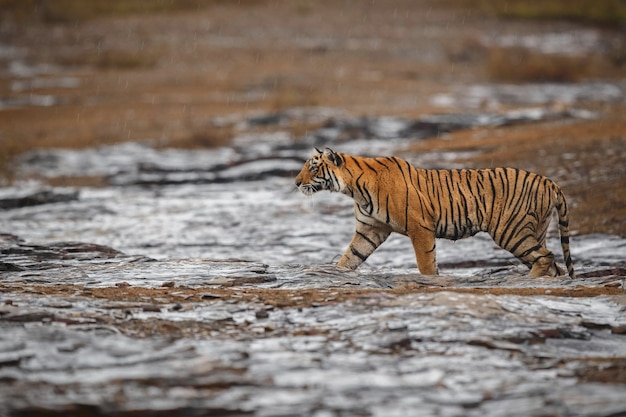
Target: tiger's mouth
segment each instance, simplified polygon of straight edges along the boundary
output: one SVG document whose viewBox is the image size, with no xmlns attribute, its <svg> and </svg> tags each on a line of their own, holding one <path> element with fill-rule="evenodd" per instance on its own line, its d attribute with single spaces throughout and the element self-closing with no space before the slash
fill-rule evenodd
<svg viewBox="0 0 626 417">
<path fill-rule="evenodd" d="M 318 187 L 315 186 L 311 184 L 303 184 L 298 187 L 298 188 L 304 195 L 309 196 L 310 196 L 319 191 Z"/>
</svg>

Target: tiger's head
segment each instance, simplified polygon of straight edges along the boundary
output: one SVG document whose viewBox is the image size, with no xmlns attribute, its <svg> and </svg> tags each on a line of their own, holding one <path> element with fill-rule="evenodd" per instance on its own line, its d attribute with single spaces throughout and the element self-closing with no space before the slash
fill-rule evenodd
<svg viewBox="0 0 626 417">
<path fill-rule="evenodd" d="M 316 154 L 306 161 L 302 169 L 295 179 L 295 184 L 302 193 L 309 196 L 319 191 L 326 190 L 333 192 L 339 192 L 343 190 L 344 186 L 340 169 L 344 162 L 341 155 L 326 147 L 323 152 L 316 148 Z"/>
</svg>

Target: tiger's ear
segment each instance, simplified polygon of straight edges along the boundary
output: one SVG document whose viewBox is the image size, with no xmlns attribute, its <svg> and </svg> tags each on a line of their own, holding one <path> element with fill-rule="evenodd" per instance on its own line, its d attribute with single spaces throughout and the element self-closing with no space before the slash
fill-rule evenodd
<svg viewBox="0 0 626 417">
<path fill-rule="evenodd" d="M 332 163 L 338 167 L 342 165 L 342 160 L 340 156 L 330 148 L 326 147 L 323 153 L 324 157 L 330 161 Z"/>
<path fill-rule="evenodd" d="M 318 154 L 322 154 L 324 152 L 320 151 L 317 147 L 314 147 L 314 149 Z"/>
</svg>

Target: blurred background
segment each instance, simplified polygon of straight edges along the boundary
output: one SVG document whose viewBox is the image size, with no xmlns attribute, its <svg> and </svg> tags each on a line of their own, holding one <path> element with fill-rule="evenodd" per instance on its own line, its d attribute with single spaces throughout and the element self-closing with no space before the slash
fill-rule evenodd
<svg viewBox="0 0 626 417">
<path fill-rule="evenodd" d="M 419 154 L 435 154 L 430 167 L 481 167 L 511 165 L 549 175 L 562 185 L 571 201 L 576 232 L 626 235 L 626 4 L 620 0 L 391 0 L 290 0 L 0 0 L 0 184 L 11 187 L 24 181 L 39 181 L 51 186 L 106 187 L 111 181 L 106 176 L 80 172 L 49 175 L 38 172 L 33 150 L 90 148 L 135 141 L 156 149 L 200 149 L 229 147 L 244 133 L 248 144 L 279 130 L 282 138 L 296 146 L 318 130 L 338 125 L 345 115 L 364 118 L 390 117 L 419 124 L 428 115 L 455 115 L 471 122 L 450 127 L 450 118 L 419 138 L 407 134 L 401 147 L 389 147 L 389 151 L 419 161 Z M 342 130 L 341 142 L 371 137 L 377 133 L 352 127 Z M 477 123 L 481 115 L 504 115 L 520 122 Z M 315 117 L 282 117 L 295 110 L 317 112 Z M 454 164 L 437 158 L 437 153 L 454 152 Z M 25 160 L 31 165 L 27 171 L 20 168 Z M 518 120 L 515 111 L 527 112 Z"/>
</svg>

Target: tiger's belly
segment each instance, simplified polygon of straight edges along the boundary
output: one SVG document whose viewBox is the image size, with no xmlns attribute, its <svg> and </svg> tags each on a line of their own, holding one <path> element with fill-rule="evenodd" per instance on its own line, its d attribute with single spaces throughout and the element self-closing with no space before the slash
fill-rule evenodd
<svg viewBox="0 0 626 417">
<path fill-rule="evenodd" d="M 457 219 L 457 220 L 448 222 L 442 221 L 437 222 L 435 226 L 435 238 L 443 238 L 453 240 L 461 239 L 473 236 L 477 233 L 483 231 L 487 231 L 479 225 L 475 224 L 469 219 Z"/>
</svg>

